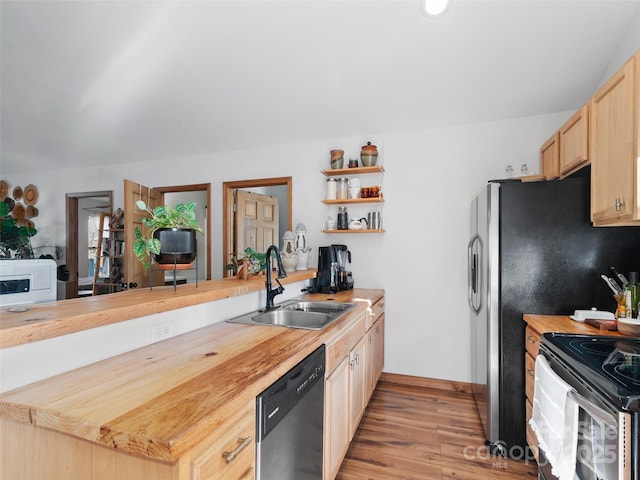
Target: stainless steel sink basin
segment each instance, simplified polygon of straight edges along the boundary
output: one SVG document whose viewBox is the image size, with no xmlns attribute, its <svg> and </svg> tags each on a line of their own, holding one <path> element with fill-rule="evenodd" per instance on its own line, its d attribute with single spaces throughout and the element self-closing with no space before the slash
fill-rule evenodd
<svg viewBox="0 0 640 480">
<path fill-rule="evenodd" d="M 274 310 L 262 310 L 254 312 L 229 320 L 230 323 L 238 323 L 279 326 L 283 327 L 304 329 L 319 330 L 325 327 L 340 318 L 356 305 L 345 303 L 339 303 L 331 301 L 317 302 L 310 302 L 291 300 L 279 305 Z"/>
</svg>

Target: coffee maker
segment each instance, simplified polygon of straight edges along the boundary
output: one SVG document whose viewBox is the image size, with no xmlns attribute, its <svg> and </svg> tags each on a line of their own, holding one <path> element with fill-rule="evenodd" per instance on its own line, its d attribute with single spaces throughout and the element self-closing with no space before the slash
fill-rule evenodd
<svg viewBox="0 0 640 480">
<path fill-rule="evenodd" d="M 324 293 L 333 293 L 342 290 L 353 289 L 354 284 L 352 274 L 347 268 L 347 264 L 351 262 L 351 254 L 346 245 L 334 244 L 326 247 L 319 247 L 318 262 L 318 268 L 315 286 L 316 291 Z"/>
</svg>

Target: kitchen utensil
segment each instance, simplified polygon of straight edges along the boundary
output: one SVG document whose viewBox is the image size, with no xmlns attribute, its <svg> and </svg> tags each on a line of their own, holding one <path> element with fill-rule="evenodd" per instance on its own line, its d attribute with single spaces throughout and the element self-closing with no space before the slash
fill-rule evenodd
<svg viewBox="0 0 640 480">
<path fill-rule="evenodd" d="M 618 272 L 614 266 L 610 266 L 609 268 L 614 275 L 622 284 L 622 289 L 624 289 L 629 282 L 628 281 L 626 277 L 622 274 Z"/>
<path fill-rule="evenodd" d="M 607 277 L 604 273 L 601 277 L 613 292 L 613 293 L 617 295 L 622 295 L 623 291 L 615 281 L 611 277 Z"/>
<path fill-rule="evenodd" d="M 346 208 L 347 207 L 341 206 L 339 209 L 337 217 L 337 229 L 340 230 L 347 230 L 348 228 L 348 214 Z"/>
<path fill-rule="evenodd" d="M 355 199 L 359 198 L 360 194 L 360 188 L 353 187 L 349 187 L 349 194 L 350 198 Z"/>
</svg>

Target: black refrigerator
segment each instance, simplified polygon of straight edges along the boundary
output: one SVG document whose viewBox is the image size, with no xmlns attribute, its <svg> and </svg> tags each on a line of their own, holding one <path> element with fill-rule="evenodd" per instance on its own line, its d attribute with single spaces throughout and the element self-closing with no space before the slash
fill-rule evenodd
<svg viewBox="0 0 640 480">
<path fill-rule="evenodd" d="M 596 308 L 613 312 L 617 306 L 612 293 L 599 275 L 611 273 L 608 267 L 613 266 L 623 273 L 640 270 L 640 227 L 592 227 L 589 214 L 590 194 L 589 176 L 547 182 L 498 181 L 489 183 L 471 203 L 471 234 L 468 246 L 468 301 L 471 311 L 471 338 L 472 380 L 474 396 L 483 425 L 487 444 L 492 452 L 519 459 L 527 454 L 526 445 L 524 339 L 525 327 L 523 313 L 572 315 L 576 309 Z"/>
</svg>

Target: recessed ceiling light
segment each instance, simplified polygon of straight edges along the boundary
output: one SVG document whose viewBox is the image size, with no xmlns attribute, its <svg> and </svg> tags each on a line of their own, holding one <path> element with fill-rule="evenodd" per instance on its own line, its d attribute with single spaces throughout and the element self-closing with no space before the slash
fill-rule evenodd
<svg viewBox="0 0 640 480">
<path fill-rule="evenodd" d="M 446 9 L 450 0 L 421 0 L 422 5 L 423 9 L 427 15 L 432 16 L 437 16 L 443 13 Z"/>
</svg>

